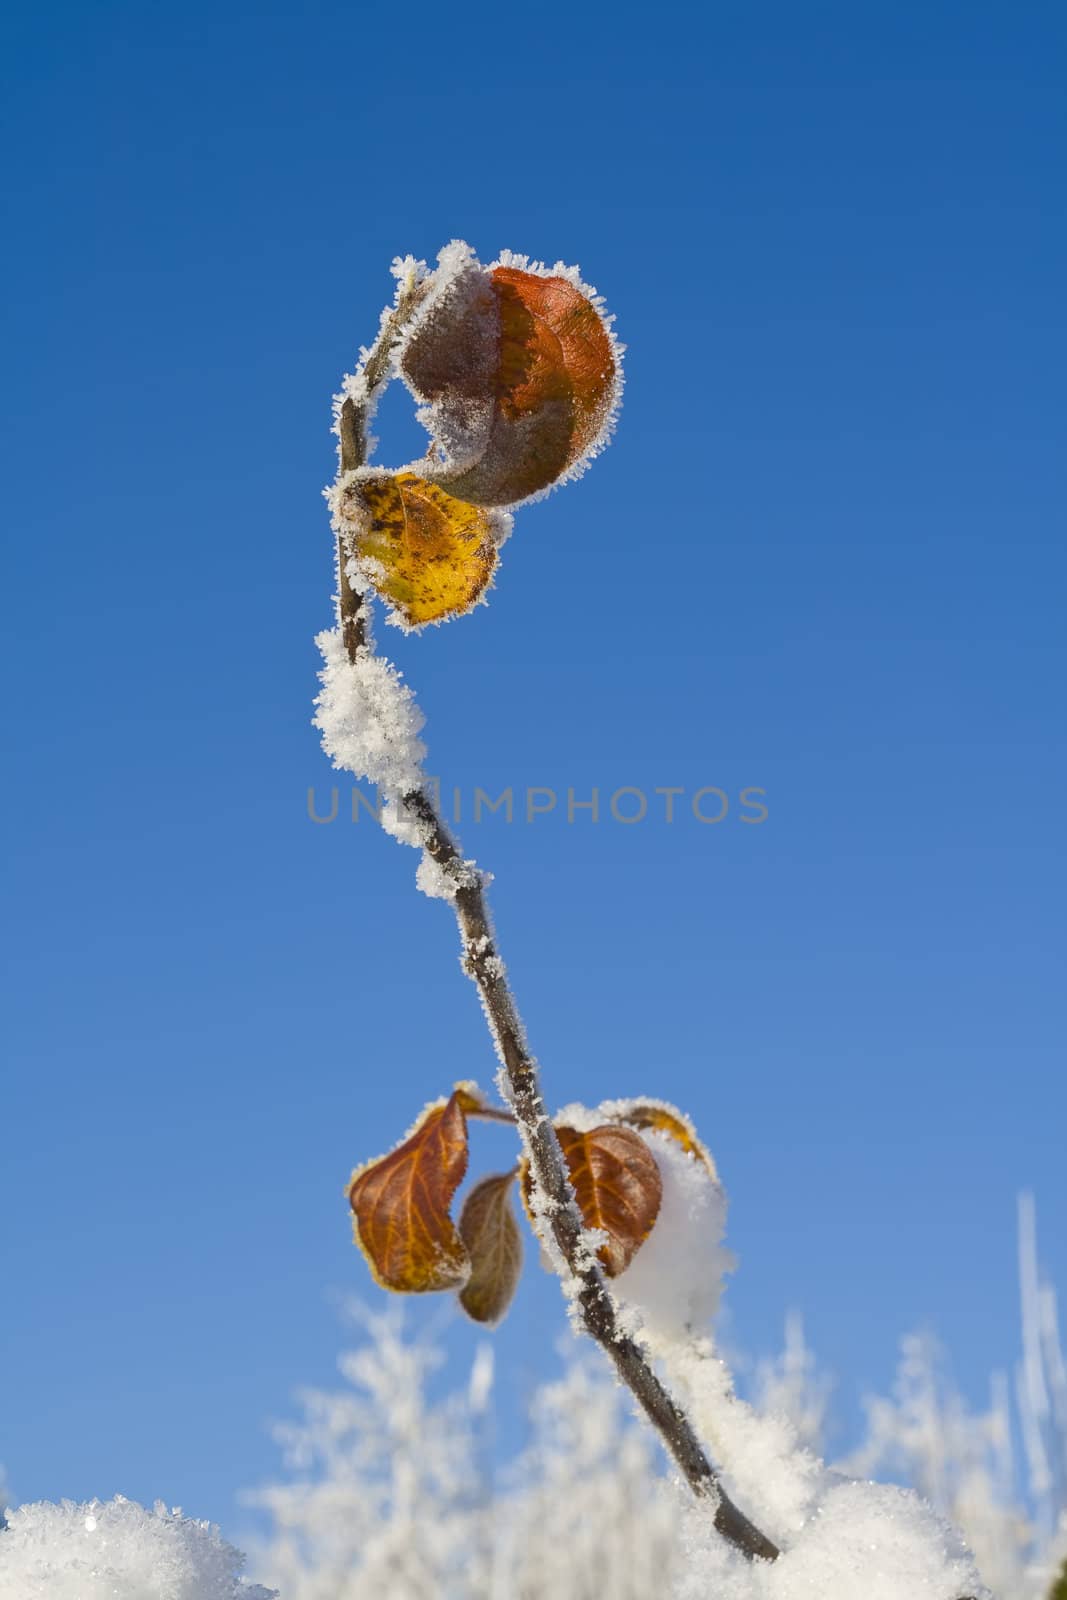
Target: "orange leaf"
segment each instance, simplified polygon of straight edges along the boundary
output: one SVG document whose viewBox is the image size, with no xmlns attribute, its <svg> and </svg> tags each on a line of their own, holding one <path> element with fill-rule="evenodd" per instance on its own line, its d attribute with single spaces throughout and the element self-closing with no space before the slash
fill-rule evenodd
<svg viewBox="0 0 1067 1600">
<path fill-rule="evenodd" d="M 509 526 L 503 517 L 455 498 L 439 486 L 407 470 L 394 474 L 373 472 L 355 476 L 340 489 L 338 509 L 351 549 L 368 580 L 409 626 L 417 627 L 468 611 L 489 586 L 498 557 L 497 548 Z"/>
<path fill-rule="evenodd" d="M 460 1304 L 474 1321 L 494 1324 L 503 1317 L 514 1295 L 522 1265 L 522 1239 L 510 1202 L 510 1191 L 515 1172 L 483 1178 L 471 1191 L 464 1204 L 459 1224 L 459 1231 L 471 1258 L 471 1276 L 459 1296 Z"/>
<path fill-rule="evenodd" d="M 639 1129 L 651 1129 L 668 1134 L 689 1154 L 695 1157 L 703 1163 L 714 1180 L 718 1181 L 717 1169 L 712 1155 L 700 1139 L 694 1125 L 689 1118 L 675 1108 L 663 1102 L 652 1101 L 628 1103 L 625 1112 L 620 1112 L 620 1120 L 629 1126 Z"/>
<path fill-rule="evenodd" d="M 605 1124 L 584 1133 L 565 1126 L 556 1129 L 580 1212 L 587 1228 L 602 1230 L 608 1237 L 597 1253 L 608 1276 L 615 1277 L 624 1270 L 650 1232 L 658 1216 L 662 1195 L 662 1180 L 653 1154 L 637 1132 L 615 1124 Z M 523 1195 L 529 1211 L 532 1183 L 527 1163 L 523 1167 Z"/>
<path fill-rule="evenodd" d="M 411 337 L 402 359 L 402 372 L 417 398 L 430 402 L 428 421 L 446 464 L 424 469 L 453 494 L 480 506 L 507 506 L 538 495 L 581 466 L 607 439 L 620 388 L 617 350 L 604 317 L 592 297 L 568 277 L 527 271 L 512 265 L 498 265 L 476 279 L 472 269 Z"/>
<path fill-rule="evenodd" d="M 449 1215 L 449 1205 L 465 1174 L 468 1157 L 467 1132 L 462 1087 L 445 1100 L 428 1107 L 412 1132 L 392 1152 L 353 1173 L 349 1189 L 356 1242 L 364 1252 L 376 1281 L 385 1289 L 412 1293 L 461 1288 L 468 1280 L 472 1268 L 466 1248 Z"/>
</svg>

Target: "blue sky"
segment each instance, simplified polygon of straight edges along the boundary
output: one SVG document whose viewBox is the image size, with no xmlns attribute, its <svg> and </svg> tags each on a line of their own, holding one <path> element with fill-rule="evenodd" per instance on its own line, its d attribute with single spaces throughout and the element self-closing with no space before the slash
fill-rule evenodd
<svg viewBox="0 0 1067 1600">
<path fill-rule="evenodd" d="M 412 641 L 384 634 L 426 709 L 432 769 L 469 796 L 475 787 L 766 789 L 766 823 L 644 820 L 467 824 L 463 842 L 493 874 L 498 930 L 553 1103 L 644 1091 L 682 1103 L 714 1149 L 732 1197 L 731 1339 L 753 1353 L 774 1348 L 786 1307 L 799 1305 L 849 1416 L 862 1389 L 889 1381 L 899 1332 L 922 1322 L 941 1334 L 972 1397 L 1017 1354 L 1013 1203 L 1021 1185 L 1035 1188 L 1046 1266 L 1067 1287 L 1063 962 L 1064 14 L 1054 5 L 714 5 L 599 17 L 579 8 L 190 5 L 27 6 L 7 18 L 9 485 L 7 832 L 11 889 L 2 1174 L 3 1388 L 0 1447 L 18 1497 L 157 1496 L 233 1526 L 236 1493 L 277 1467 L 264 1427 L 300 1382 L 328 1382 L 340 1340 L 334 1296 L 375 1293 L 351 1242 L 341 1189 L 352 1164 L 389 1146 L 427 1098 L 494 1065 L 445 907 L 415 895 L 412 858 L 366 824 L 309 822 L 308 786 L 325 805 L 332 777 L 309 725 L 317 630 L 328 623 L 332 552 L 320 490 L 333 471 L 328 399 L 390 292 L 389 259 L 465 236 L 487 260 L 502 247 L 578 262 L 617 314 L 629 385 L 615 445 L 581 482 L 520 514 L 489 608 Z M 531 1263 L 498 1347 L 506 1385 L 522 1397 L 562 1322 L 555 1286 Z M 399 394 L 382 411 L 383 460 L 407 460 L 417 432 Z M 475 1340 L 458 1321 L 446 1334 L 460 1362 Z M 483 1135 L 486 1165 L 504 1154 L 495 1130 Z"/>
</svg>

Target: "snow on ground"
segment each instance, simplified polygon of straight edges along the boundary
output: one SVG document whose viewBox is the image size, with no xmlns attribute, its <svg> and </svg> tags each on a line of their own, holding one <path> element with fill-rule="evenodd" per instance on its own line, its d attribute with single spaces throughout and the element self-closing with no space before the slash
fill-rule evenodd
<svg viewBox="0 0 1067 1600">
<path fill-rule="evenodd" d="M 221 1539 L 218 1528 L 206 1522 L 191 1520 L 158 1504 L 150 1511 L 120 1496 L 108 1502 L 29 1504 L 7 1513 L 8 1527 L 0 1532 L 0 1600 L 271 1600 L 275 1592 L 240 1580 L 244 1557 Z"/>
</svg>

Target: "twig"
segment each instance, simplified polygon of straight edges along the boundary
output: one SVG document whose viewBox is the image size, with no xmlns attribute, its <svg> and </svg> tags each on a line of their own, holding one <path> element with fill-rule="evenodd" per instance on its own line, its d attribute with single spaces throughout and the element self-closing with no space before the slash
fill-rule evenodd
<svg viewBox="0 0 1067 1600">
<path fill-rule="evenodd" d="M 583 1220 L 577 1206 L 558 1139 L 542 1095 L 537 1064 L 527 1046 L 515 1001 L 496 949 L 483 882 L 464 861 L 427 791 L 408 792 L 400 802 L 421 827 L 427 853 L 456 884 L 453 904 L 461 938 L 464 968 L 479 990 L 488 1026 L 502 1064 L 503 1082 L 529 1161 L 537 1193 L 587 1333 L 602 1347 L 656 1429 L 694 1493 L 714 1504 L 714 1524 L 719 1533 L 748 1558 L 776 1559 L 780 1551 L 731 1501 L 682 1408 L 664 1386 L 640 1346 L 619 1328 L 614 1303 L 595 1253 L 587 1247 Z M 414 285 L 406 294 L 402 291 L 364 363 L 365 401 L 346 398 L 338 416 L 340 474 L 357 468 L 365 462 L 367 410 L 377 388 L 388 378 L 392 345 L 424 294 L 423 285 Z M 346 570 L 348 555 L 342 536 L 338 538 L 338 617 L 345 649 L 352 663 L 371 648 L 364 595 L 353 587 Z"/>
</svg>

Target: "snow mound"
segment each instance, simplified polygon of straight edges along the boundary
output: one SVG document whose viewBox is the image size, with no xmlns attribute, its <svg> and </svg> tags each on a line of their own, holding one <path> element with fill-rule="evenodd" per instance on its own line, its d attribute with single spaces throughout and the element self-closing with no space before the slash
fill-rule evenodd
<svg viewBox="0 0 1067 1600">
<path fill-rule="evenodd" d="M 955 1533 L 915 1493 L 891 1486 L 845 1481 L 832 1486 L 801 1532 L 775 1563 L 748 1562 L 724 1543 L 712 1527 L 706 1509 L 692 1502 L 685 1512 L 685 1542 L 688 1557 L 673 1600 L 739 1600 L 963 1600 L 989 1600 L 989 1592 L 981 1584 L 971 1558 Z"/>
<path fill-rule="evenodd" d="M 274 1600 L 276 1592 L 243 1582 L 239 1574 L 245 1558 L 221 1538 L 218 1528 L 206 1522 L 188 1519 L 158 1503 L 151 1511 L 119 1496 L 109 1502 L 29 1504 L 8 1513 L 8 1527 L 0 1531 L 0 1600 Z"/>
</svg>

